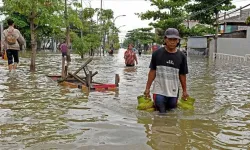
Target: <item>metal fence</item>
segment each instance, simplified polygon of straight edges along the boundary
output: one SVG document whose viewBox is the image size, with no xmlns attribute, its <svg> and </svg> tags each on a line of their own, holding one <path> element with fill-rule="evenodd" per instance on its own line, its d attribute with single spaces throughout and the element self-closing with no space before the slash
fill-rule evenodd
<svg viewBox="0 0 250 150">
<path fill-rule="evenodd" d="M 250 61 L 250 54 L 246 54 L 245 56 L 232 55 L 223 53 L 213 53 L 213 59 L 217 58 L 216 59 L 231 61 L 239 61 L 241 62 Z"/>
</svg>

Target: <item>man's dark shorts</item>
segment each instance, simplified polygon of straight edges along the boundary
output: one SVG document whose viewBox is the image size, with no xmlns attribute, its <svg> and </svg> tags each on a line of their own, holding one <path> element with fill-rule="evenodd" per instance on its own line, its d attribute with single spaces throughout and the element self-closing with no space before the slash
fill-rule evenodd
<svg viewBox="0 0 250 150">
<path fill-rule="evenodd" d="M 130 65 L 132 64 L 126 64 L 127 67 L 131 67 L 136 66 L 134 64 Z"/>
<path fill-rule="evenodd" d="M 18 50 L 15 50 L 9 49 L 6 51 L 8 60 L 8 65 L 14 64 L 13 63 L 13 57 L 14 59 L 14 63 L 19 63 Z"/>
<path fill-rule="evenodd" d="M 62 52 L 62 57 L 67 56 L 67 52 Z"/>
</svg>

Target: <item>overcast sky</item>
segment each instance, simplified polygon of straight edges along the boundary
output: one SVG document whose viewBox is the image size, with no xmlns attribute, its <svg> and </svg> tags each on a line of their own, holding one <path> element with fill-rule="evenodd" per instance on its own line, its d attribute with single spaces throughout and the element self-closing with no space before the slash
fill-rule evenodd
<svg viewBox="0 0 250 150">
<path fill-rule="evenodd" d="M 116 26 L 119 27 L 125 25 L 127 26 L 125 26 L 120 28 L 121 34 L 120 32 L 119 36 L 122 40 L 126 34 L 127 31 L 138 28 L 148 27 L 148 25 L 150 21 L 143 21 L 134 13 L 138 13 L 145 12 L 148 10 L 153 10 L 157 8 L 150 6 L 151 3 L 149 1 L 141 0 L 103 0 L 103 8 L 106 9 L 112 9 L 114 12 L 114 17 L 121 15 L 127 15 L 124 17 L 119 17 L 115 22 Z M 82 0 L 83 1 L 83 7 L 89 7 L 91 3 L 91 8 L 100 8 L 101 2 L 101 0 Z M 233 0 L 233 2 L 236 6 L 238 9 L 240 6 L 244 6 L 250 3 L 250 0 Z M 0 4 L 2 4 L 2 0 L 0 0 Z M 80 2 L 81 0 L 77 0 Z"/>
<path fill-rule="evenodd" d="M 125 35 L 127 31 L 137 28 L 148 27 L 148 23 L 151 21 L 143 21 L 134 14 L 136 13 L 145 12 L 148 10 L 152 10 L 157 9 L 149 5 L 152 4 L 148 1 L 142 0 L 103 0 L 103 8 L 106 9 L 111 9 L 114 11 L 114 15 L 115 17 L 119 15 L 126 15 L 126 17 L 120 17 L 116 19 L 115 23 L 117 27 L 124 25 L 126 25 L 127 26 L 123 27 L 120 28 L 121 32 L 119 35 L 121 39 L 124 38 Z M 93 8 L 100 8 L 101 3 L 100 0 L 83 0 L 83 6 L 89 6 L 89 2 Z M 233 0 L 233 2 L 236 6 L 237 8 L 241 6 L 244 6 L 250 3 L 250 0 Z"/>
</svg>

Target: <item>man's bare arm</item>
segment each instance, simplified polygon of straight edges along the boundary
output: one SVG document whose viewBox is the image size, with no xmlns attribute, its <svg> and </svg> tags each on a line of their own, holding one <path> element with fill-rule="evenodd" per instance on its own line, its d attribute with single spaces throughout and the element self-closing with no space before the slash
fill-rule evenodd
<svg viewBox="0 0 250 150">
<path fill-rule="evenodd" d="M 146 86 L 146 90 L 150 90 L 150 88 L 152 84 L 152 83 L 154 80 L 156 76 L 156 70 L 150 69 L 150 70 L 148 74 L 148 80 Z"/>
<path fill-rule="evenodd" d="M 186 78 L 186 75 L 179 75 L 179 77 L 183 91 L 182 98 L 185 100 L 187 100 L 189 96 L 187 92 Z"/>
<path fill-rule="evenodd" d="M 137 65 L 138 63 L 138 62 L 136 54 L 134 55 L 136 63 Z"/>
<path fill-rule="evenodd" d="M 187 92 L 186 78 L 186 75 L 179 75 L 179 80 L 180 80 L 183 92 Z"/>
</svg>

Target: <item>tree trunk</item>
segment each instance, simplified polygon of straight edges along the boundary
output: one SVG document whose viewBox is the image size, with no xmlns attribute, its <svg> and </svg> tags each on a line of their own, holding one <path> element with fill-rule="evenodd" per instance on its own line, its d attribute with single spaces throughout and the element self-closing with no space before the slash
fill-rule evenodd
<svg viewBox="0 0 250 150">
<path fill-rule="evenodd" d="M 45 50 L 46 42 L 45 38 L 43 41 L 43 50 Z"/>
<path fill-rule="evenodd" d="M 39 40 L 37 43 L 37 50 L 39 50 L 40 52 L 41 48 L 42 40 Z"/>
<path fill-rule="evenodd" d="M 35 31 L 34 18 L 31 18 L 30 21 L 31 37 L 31 59 L 30 70 L 31 72 L 35 72 L 35 66 L 36 50 L 37 46 L 36 39 Z"/>
<path fill-rule="evenodd" d="M 93 48 L 91 48 L 91 56 L 94 56 Z"/>
<path fill-rule="evenodd" d="M 103 40 L 103 55 L 104 57 L 104 52 L 106 44 L 105 45 L 106 41 L 106 31 L 104 31 Z"/>
<path fill-rule="evenodd" d="M 70 61 L 71 63 L 70 51 L 69 47 L 70 41 L 70 29 L 69 24 L 66 29 L 66 42 L 68 47 L 67 56 L 67 65 L 68 65 Z"/>
<path fill-rule="evenodd" d="M 84 54 L 81 54 L 81 59 L 83 59 L 84 58 Z"/>
<path fill-rule="evenodd" d="M 107 43 L 109 47 L 110 41 L 110 36 L 108 31 L 107 34 Z"/>
<path fill-rule="evenodd" d="M 67 67 L 69 64 L 69 62 L 71 62 L 70 52 L 69 48 L 70 38 L 70 28 L 68 18 L 68 11 L 67 0 L 65 0 L 65 9 L 64 12 L 65 14 L 64 18 L 65 16 L 66 28 L 66 44 L 68 48 L 67 55 Z"/>
<path fill-rule="evenodd" d="M 93 53 L 93 49 L 92 47 L 89 51 L 89 56 L 94 56 Z"/>
</svg>

